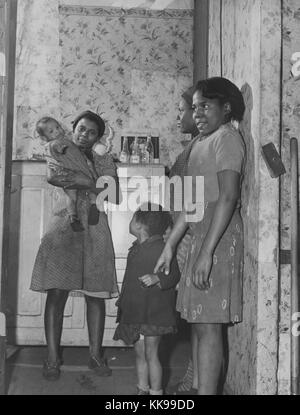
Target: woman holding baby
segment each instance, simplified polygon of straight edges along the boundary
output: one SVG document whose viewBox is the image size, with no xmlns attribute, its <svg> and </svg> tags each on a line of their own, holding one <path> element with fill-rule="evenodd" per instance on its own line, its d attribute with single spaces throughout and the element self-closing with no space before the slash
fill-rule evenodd
<svg viewBox="0 0 300 415">
<path fill-rule="evenodd" d="M 85 295 L 87 310 L 87 322 L 89 337 L 89 344 L 90 358 L 87 366 L 101 376 L 111 376 L 111 371 L 102 355 L 102 345 L 105 317 L 105 299 L 116 297 L 118 293 L 112 239 L 106 214 L 102 209 L 99 213 L 98 224 L 89 224 L 89 216 L 91 204 L 91 194 L 97 196 L 105 188 L 97 188 L 95 180 L 80 171 L 48 168 L 48 182 L 56 187 L 57 197 L 49 227 L 41 242 L 34 266 L 31 284 L 31 289 L 35 291 L 47 292 L 47 297 L 44 318 L 45 334 L 48 354 L 43 367 L 43 376 L 48 380 L 57 380 L 60 375 L 60 367 L 62 363 L 60 352 L 60 345 L 62 332 L 64 308 L 70 291 L 79 290 Z M 98 177 L 103 176 L 112 176 L 117 184 L 117 171 L 111 154 L 98 155 L 93 149 L 93 145 L 103 136 L 105 125 L 101 117 L 90 111 L 85 111 L 76 117 L 73 123 L 73 142 L 79 149 L 83 158 L 96 172 Z M 77 205 L 77 214 L 83 228 L 82 232 L 74 232 L 71 226 L 67 208 L 68 198 L 65 189 L 76 189 Z"/>
</svg>

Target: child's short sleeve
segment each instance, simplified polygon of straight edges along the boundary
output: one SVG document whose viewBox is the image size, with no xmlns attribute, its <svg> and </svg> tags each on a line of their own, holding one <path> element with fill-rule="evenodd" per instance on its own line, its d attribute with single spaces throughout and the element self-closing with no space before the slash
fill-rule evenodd
<svg viewBox="0 0 300 415">
<path fill-rule="evenodd" d="M 217 172 L 225 170 L 232 170 L 242 174 L 243 163 L 245 155 L 245 149 L 244 144 L 242 138 L 238 132 L 232 131 L 231 130 L 217 136 L 214 142 L 214 146 L 216 158 L 216 162 Z"/>
<path fill-rule="evenodd" d="M 57 160 L 63 153 L 64 155 L 68 147 L 68 145 L 65 140 L 55 140 L 46 144 L 46 149 L 49 155 Z"/>
</svg>

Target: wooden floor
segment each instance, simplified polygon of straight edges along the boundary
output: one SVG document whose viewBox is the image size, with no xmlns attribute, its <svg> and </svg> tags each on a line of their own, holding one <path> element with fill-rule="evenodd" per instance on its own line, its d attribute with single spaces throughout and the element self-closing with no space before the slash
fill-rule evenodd
<svg viewBox="0 0 300 415">
<path fill-rule="evenodd" d="M 64 348 L 63 353 L 64 364 L 61 368 L 61 378 L 57 381 L 47 381 L 42 376 L 42 362 L 45 356 L 45 347 L 20 347 L 7 359 L 6 370 L 6 394 L 11 395 L 134 395 L 136 391 L 136 380 L 134 352 L 132 348 L 106 348 L 105 355 L 113 373 L 111 377 L 101 378 L 87 368 L 88 356 L 88 347 L 70 347 Z M 160 353 L 164 368 L 164 385 L 177 382 L 183 376 L 189 357 L 189 345 L 187 341 L 180 341 L 175 344 L 165 344 Z"/>
</svg>

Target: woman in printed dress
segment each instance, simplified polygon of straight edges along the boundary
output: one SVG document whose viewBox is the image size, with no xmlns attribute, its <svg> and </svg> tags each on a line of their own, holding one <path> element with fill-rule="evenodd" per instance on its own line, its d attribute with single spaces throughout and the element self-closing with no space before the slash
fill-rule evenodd
<svg viewBox="0 0 300 415">
<path fill-rule="evenodd" d="M 43 367 L 43 376 L 48 380 L 57 380 L 60 375 L 60 368 L 62 361 L 59 353 L 62 332 L 64 308 L 70 291 L 79 290 L 85 295 L 87 310 L 87 322 L 89 337 L 89 345 L 90 356 L 88 367 L 93 370 L 100 376 L 111 376 L 111 371 L 102 355 L 102 345 L 105 317 L 105 299 L 118 296 L 118 292 L 114 259 L 114 253 L 111 234 L 108 223 L 106 213 L 100 208 L 98 224 L 90 226 L 88 222 L 88 215 L 90 207 L 90 200 L 89 193 L 99 194 L 105 188 L 97 188 L 95 181 L 79 172 L 70 172 L 62 175 L 51 169 L 51 164 L 47 171 L 49 183 L 55 186 L 55 204 L 51 221 L 39 247 L 33 271 L 31 285 L 32 290 L 47 293 L 47 297 L 44 318 L 45 332 L 48 354 Z M 110 201 L 118 203 L 118 184 L 116 167 L 110 154 L 105 154 L 100 156 L 93 151 L 93 146 L 103 136 L 105 125 L 101 117 L 90 111 L 85 111 L 77 116 L 73 123 L 73 141 L 81 151 L 85 158 L 88 165 L 93 165 L 99 177 L 105 175 L 114 178 L 116 186 L 115 200 Z M 68 213 L 66 207 L 66 197 L 62 188 L 76 189 L 78 193 L 78 216 L 84 228 L 83 232 L 73 232 L 69 224 Z"/>
</svg>

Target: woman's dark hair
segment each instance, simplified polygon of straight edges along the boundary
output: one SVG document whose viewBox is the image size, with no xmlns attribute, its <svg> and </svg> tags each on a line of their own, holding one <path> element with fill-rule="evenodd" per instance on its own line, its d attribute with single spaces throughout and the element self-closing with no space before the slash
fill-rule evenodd
<svg viewBox="0 0 300 415">
<path fill-rule="evenodd" d="M 60 125 L 58 121 L 52 117 L 48 116 L 44 116 L 46 117 L 43 117 L 37 121 L 36 126 L 35 128 L 37 133 L 38 133 L 41 138 L 46 137 L 44 136 L 45 132 L 44 129 L 47 123 L 51 121 L 52 121 Z"/>
<path fill-rule="evenodd" d="M 213 77 L 203 80 L 199 81 L 196 85 L 194 92 L 198 91 L 202 93 L 203 97 L 210 99 L 217 99 L 221 105 L 227 102 L 231 104 L 231 111 L 229 115 L 229 120 L 242 121 L 245 110 L 245 105 L 244 100 L 242 94 L 237 86 L 233 83 L 227 79 L 222 77 Z"/>
<path fill-rule="evenodd" d="M 135 213 L 136 221 L 146 226 L 149 236 L 158 235 L 162 236 L 168 227 L 172 225 L 172 219 L 170 214 L 168 211 L 164 211 L 161 205 L 154 204 L 150 202 L 147 202 L 141 206 Z"/>
<path fill-rule="evenodd" d="M 189 88 L 185 91 L 184 92 L 181 96 L 192 109 L 193 99 L 194 87 L 191 87 Z"/>
<path fill-rule="evenodd" d="M 98 131 L 99 137 L 100 139 L 103 135 L 105 130 L 105 123 L 101 117 L 97 114 L 91 111 L 87 110 L 79 114 L 72 123 L 73 125 L 73 133 L 78 123 L 81 119 L 85 118 L 89 120 L 95 122 L 98 127 Z"/>
</svg>

